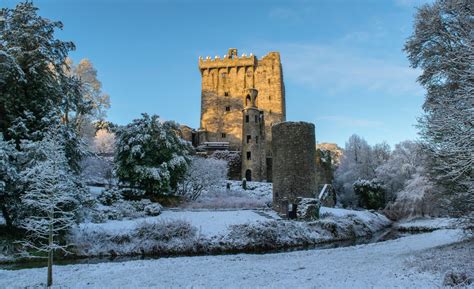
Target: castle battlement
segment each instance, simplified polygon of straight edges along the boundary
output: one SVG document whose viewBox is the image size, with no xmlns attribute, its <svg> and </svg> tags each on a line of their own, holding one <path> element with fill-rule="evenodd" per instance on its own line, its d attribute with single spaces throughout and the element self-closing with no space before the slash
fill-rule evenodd
<svg viewBox="0 0 474 289">
<path fill-rule="evenodd" d="M 204 60 L 201 56 L 199 59 L 199 69 L 225 68 L 232 67 L 255 66 L 257 63 L 257 59 L 254 55 L 250 54 L 249 56 L 244 55 L 240 56 L 242 57 L 225 55 L 223 59 L 216 55 L 213 60 L 209 55 Z"/>
<path fill-rule="evenodd" d="M 259 60 L 273 59 L 277 59 L 279 60 L 280 56 L 278 52 L 270 52 L 266 55 L 259 59 L 254 55 L 251 52 L 250 55 L 243 54 L 239 57 L 237 53 L 237 49 L 231 48 L 226 55 L 224 55 L 222 59 L 220 56 L 216 56 L 213 58 L 210 56 L 206 56 L 204 59 L 201 55 L 199 58 L 199 69 L 202 70 L 207 69 L 222 68 L 239 67 L 256 66 Z"/>
</svg>

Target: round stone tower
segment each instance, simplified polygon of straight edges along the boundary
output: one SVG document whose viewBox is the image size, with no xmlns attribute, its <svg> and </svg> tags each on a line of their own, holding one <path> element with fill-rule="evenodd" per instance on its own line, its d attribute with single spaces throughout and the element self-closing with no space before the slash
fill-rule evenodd
<svg viewBox="0 0 474 289">
<path fill-rule="evenodd" d="M 262 111 L 257 108 L 256 103 L 258 92 L 256 89 L 251 88 L 246 90 L 244 104 L 244 108 L 242 111 L 243 118 L 242 135 L 242 177 L 247 179 L 249 181 L 261 181 L 265 180 L 266 167 L 265 150 L 265 130 L 264 115 Z"/>
<path fill-rule="evenodd" d="M 310 198 L 314 198 L 317 192 L 315 160 L 315 128 L 314 124 L 305 122 L 281 122 L 272 126 L 273 175 L 273 207 L 275 211 L 285 215 L 290 211 L 296 209 L 297 197 Z"/>
</svg>

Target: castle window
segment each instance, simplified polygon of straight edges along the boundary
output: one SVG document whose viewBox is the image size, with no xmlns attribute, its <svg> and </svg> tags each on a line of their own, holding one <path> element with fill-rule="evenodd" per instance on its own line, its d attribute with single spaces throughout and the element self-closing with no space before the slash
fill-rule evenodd
<svg viewBox="0 0 474 289">
<path fill-rule="evenodd" d="M 221 136 L 222 138 L 226 138 L 226 133 L 222 133 Z"/>
<path fill-rule="evenodd" d="M 246 114 L 245 119 L 246 123 L 250 122 L 249 121 L 249 116 L 247 115 Z"/>
<path fill-rule="evenodd" d="M 250 143 L 251 139 L 251 135 L 247 135 L 246 138 L 247 143 Z"/>
<path fill-rule="evenodd" d="M 268 100 L 271 100 L 271 95 L 269 95 L 268 98 Z"/>
<path fill-rule="evenodd" d="M 228 113 L 230 110 L 230 106 L 226 106 L 225 109 Z"/>
<path fill-rule="evenodd" d="M 268 84 L 271 84 L 271 79 L 268 79 Z"/>
<path fill-rule="evenodd" d="M 258 123 L 258 117 L 259 116 L 255 115 L 255 123 Z"/>
<path fill-rule="evenodd" d="M 272 110 L 269 110 L 269 114 L 272 114 Z"/>
<path fill-rule="evenodd" d="M 248 151 L 246 154 L 247 158 L 247 160 L 251 160 L 251 152 Z"/>
<path fill-rule="evenodd" d="M 255 141 L 258 145 L 258 136 L 255 137 Z"/>
<path fill-rule="evenodd" d="M 229 96 L 229 92 L 224 92 L 224 96 Z"/>
</svg>

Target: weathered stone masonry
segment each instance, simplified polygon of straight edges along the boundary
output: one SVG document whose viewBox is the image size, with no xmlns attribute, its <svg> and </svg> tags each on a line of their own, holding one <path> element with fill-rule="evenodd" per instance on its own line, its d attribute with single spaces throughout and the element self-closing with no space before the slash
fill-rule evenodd
<svg viewBox="0 0 474 289">
<path fill-rule="evenodd" d="M 264 152 L 262 157 L 263 163 L 268 163 L 270 169 L 272 156 L 271 145 L 272 138 L 271 131 L 271 125 L 286 120 L 285 101 L 285 94 L 280 56 L 278 52 L 271 52 L 259 60 L 253 55 L 237 57 L 237 49 L 229 49 L 228 54 L 221 58 L 216 56 L 213 60 L 209 57 L 199 59 L 199 67 L 202 78 L 201 107 L 201 115 L 200 128 L 198 132 L 198 142 L 229 142 L 229 149 L 238 151 L 242 150 L 242 145 L 246 137 L 243 133 L 243 112 L 245 108 L 245 100 L 249 89 L 258 89 L 258 97 L 255 102 L 255 106 L 263 115 L 265 119 L 264 126 Z M 264 173 L 253 180 L 259 180 L 270 179 L 271 173 Z M 247 153 L 242 151 L 243 159 Z"/>
<path fill-rule="evenodd" d="M 288 205 L 298 203 L 297 198 L 301 197 L 306 198 L 314 198 L 317 192 L 315 158 L 315 128 L 314 124 L 305 122 L 283 122 L 272 126 L 273 140 L 272 146 L 273 154 L 273 208 L 278 212 L 286 215 L 288 209 Z"/>
</svg>

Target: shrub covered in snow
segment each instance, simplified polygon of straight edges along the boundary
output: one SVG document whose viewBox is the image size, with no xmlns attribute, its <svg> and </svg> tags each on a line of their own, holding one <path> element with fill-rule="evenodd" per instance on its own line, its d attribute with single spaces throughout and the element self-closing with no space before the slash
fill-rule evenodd
<svg viewBox="0 0 474 289">
<path fill-rule="evenodd" d="M 191 145 L 179 137 L 179 128 L 176 123 L 168 121 L 162 122 L 157 115 L 150 116 L 144 113 L 140 119 L 136 119 L 130 124 L 118 130 L 117 134 L 116 173 L 121 182 L 129 183 L 133 187 L 137 187 L 145 190 L 147 194 L 153 194 L 168 193 L 175 189 L 177 185 L 183 178 L 186 172 L 189 160 L 189 155 L 192 150 Z"/>
<path fill-rule="evenodd" d="M 136 188 L 132 188 L 124 187 L 125 188 L 120 188 L 120 192 L 124 199 L 129 200 L 140 200 L 144 198 L 146 193 L 144 190 Z"/>
<path fill-rule="evenodd" d="M 158 216 L 160 213 L 161 215 L 162 207 L 160 204 L 156 203 L 151 203 L 147 205 L 145 205 L 144 210 L 145 214 L 149 216 Z"/>
<path fill-rule="evenodd" d="M 81 176 L 85 183 L 90 184 L 101 185 L 105 185 L 110 186 L 116 183 L 113 173 L 113 157 L 103 156 L 98 156 L 94 155 L 85 157 L 81 162 Z"/>
<path fill-rule="evenodd" d="M 184 197 L 190 200 L 196 200 L 201 195 L 203 191 L 209 191 L 217 189 L 222 186 L 222 185 L 227 178 L 227 174 L 228 170 L 226 161 L 212 158 L 193 157 L 184 177 L 184 178 L 178 185 L 176 189 L 176 194 Z"/>
<path fill-rule="evenodd" d="M 466 286 L 466 287 L 474 283 L 474 277 L 470 276 L 466 272 L 462 272 L 450 271 L 451 272 L 447 272 L 444 278 L 443 282 L 443 286 L 449 287 L 462 288 Z"/>
<path fill-rule="evenodd" d="M 162 209 L 161 205 L 157 203 L 153 203 L 148 199 L 124 200 L 121 189 L 111 188 L 112 189 L 101 190 L 97 197 L 97 202 L 89 208 L 84 211 L 85 215 L 85 219 L 95 223 L 102 223 L 111 220 L 133 219 L 148 216 L 156 216 L 160 214 Z"/>
<path fill-rule="evenodd" d="M 102 190 L 100 194 L 98 195 L 97 200 L 102 204 L 106 206 L 109 206 L 118 201 L 122 199 L 123 199 L 121 192 L 117 189 L 115 188 L 112 188 L 108 189 Z"/>
<path fill-rule="evenodd" d="M 359 201 L 359 206 L 368 209 L 382 209 L 385 205 L 384 191 L 381 184 L 374 180 L 364 180 L 360 179 L 354 183 L 353 188 L 355 193 L 358 197 Z"/>
<path fill-rule="evenodd" d="M 182 220 L 163 220 L 165 221 L 154 223 L 148 223 L 144 222 L 131 231 L 126 231 L 118 233 L 99 229 L 95 230 L 91 230 L 87 228 L 75 228 L 71 233 L 69 237 L 70 241 L 75 244 L 76 254 L 80 256 L 134 255 L 151 254 L 162 255 L 177 253 L 191 253 L 197 251 L 200 246 L 204 247 L 205 241 L 199 241 L 200 237 L 198 234 L 197 229 L 187 222 Z"/>
</svg>

